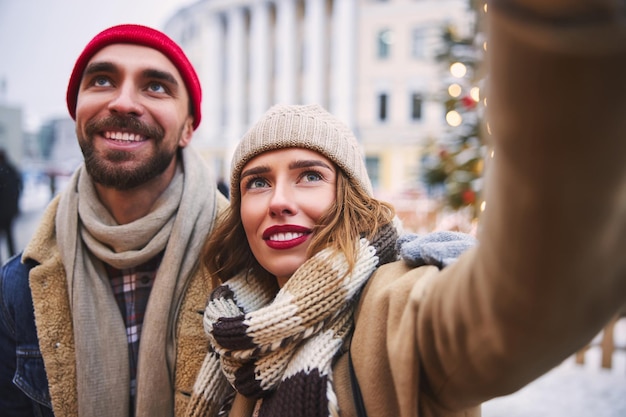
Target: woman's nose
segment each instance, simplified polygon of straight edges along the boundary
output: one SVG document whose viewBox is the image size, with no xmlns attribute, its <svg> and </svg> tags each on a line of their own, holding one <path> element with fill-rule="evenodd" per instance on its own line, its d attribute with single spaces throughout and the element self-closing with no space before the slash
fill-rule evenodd
<svg viewBox="0 0 626 417">
<path fill-rule="evenodd" d="M 273 191 L 269 207 L 270 216 L 287 216 L 297 214 L 297 207 L 292 190 L 288 185 L 276 184 Z"/>
</svg>

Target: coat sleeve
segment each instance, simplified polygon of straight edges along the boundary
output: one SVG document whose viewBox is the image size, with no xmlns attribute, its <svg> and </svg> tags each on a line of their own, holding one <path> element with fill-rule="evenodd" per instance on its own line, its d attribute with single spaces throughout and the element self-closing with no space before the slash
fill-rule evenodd
<svg viewBox="0 0 626 417">
<path fill-rule="evenodd" d="M 480 220 L 478 246 L 462 256 L 457 263 L 439 273 L 429 266 L 407 271 L 396 265 L 381 268 L 364 294 L 353 341 L 358 382 L 366 386 L 364 395 L 369 414 L 381 400 L 365 381 L 373 374 L 383 382 L 386 400 L 395 405 L 397 415 L 455 415 L 476 406 L 487 399 L 515 391 L 551 369 L 590 340 L 626 301 L 626 192 L 626 16 L 616 1 L 558 0 L 551 1 L 522 0 L 489 2 L 488 120 L 494 157 L 488 161 L 485 181 L 486 210 Z M 372 371 L 372 351 L 385 362 Z"/>
</svg>

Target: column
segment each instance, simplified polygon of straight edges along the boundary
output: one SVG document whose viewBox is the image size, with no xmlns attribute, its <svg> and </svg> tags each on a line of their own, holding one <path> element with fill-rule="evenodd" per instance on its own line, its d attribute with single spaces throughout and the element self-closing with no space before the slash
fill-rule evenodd
<svg viewBox="0 0 626 417">
<path fill-rule="evenodd" d="M 327 59 L 325 52 L 328 38 L 326 20 L 326 9 L 325 11 L 326 0 L 307 0 L 305 6 L 305 22 L 306 28 L 305 41 L 306 39 L 305 52 L 304 69 L 306 78 L 304 85 L 304 92 L 303 103 L 316 103 L 326 107 L 325 97 L 325 93 L 328 89 L 326 82 Z"/>
<path fill-rule="evenodd" d="M 278 103 L 282 103 L 293 104 L 297 102 L 296 93 L 296 79 L 297 63 L 296 44 L 297 40 L 296 21 L 296 5 L 294 0 L 278 0 L 276 5 L 277 9 L 277 14 L 275 46 L 277 53 L 277 59 L 275 79 L 275 85 L 276 89 L 275 100 Z"/>
<path fill-rule="evenodd" d="M 202 103 L 202 122 L 199 128 L 207 134 L 199 136 L 207 138 L 210 144 L 216 144 L 220 137 L 223 125 L 224 93 L 223 83 L 224 75 L 222 63 L 224 62 L 224 36 L 222 22 L 220 14 L 211 11 L 206 17 L 202 32 L 202 39 L 201 44 L 203 53 L 199 54 L 202 62 L 200 68 L 203 70 L 198 74 L 201 80 L 203 92 Z"/>
<path fill-rule="evenodd" d="M 245 119 L 246 103 L 245 99 L 246 83 L 246 73 L 245 69 L 246 61 L 246 47 L 244 9 L 240 7 L 234 7 L 227 11 L 227 38 L 226 89 L 227 93 L 226 98 L 226 134 L 228 142 L 236 144 L 240 137 L 245 126 Z"/>
<path fill-rule="evenodd" d="M 354 104 L 356 99 L 355 92 L 356 67 L 355 63 L 357 46 L 356 41 L 356 0 L 333 0 L 333 26 L 332 31 L 333 35 L 330 90 L 331 96 L 330 111 L 353 129 L 355 125 Z"/>
<path fill-rule="evenodd" d="M 273 49 L 270 43 L 270 25 L 269 4 L 263 1 L 259 1 L 253 5 L 251 10 L 250 33 L 250 63 L 249 67 L 250 75 L 250 90 L 249 99 L 250 111 L 248 123 L 251 124 L 257 121 L 269 107 L 272 100 L 270 94 L 272 82 L 271 75 L 271 62 L 273 55 Z"/>
</svg>

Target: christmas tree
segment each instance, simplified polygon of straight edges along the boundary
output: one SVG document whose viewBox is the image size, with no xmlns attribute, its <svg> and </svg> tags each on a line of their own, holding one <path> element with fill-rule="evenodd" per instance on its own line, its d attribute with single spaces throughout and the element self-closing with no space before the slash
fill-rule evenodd
<svg viewBox="0 0 626 417">
<path fill-rule="evenodd" d="M 467 208 L 471 211 L 473 219 L 477 217 L 482 203 L 482 175 L 486 148 L 483 141 L 483 121 L 485 102 L 481 88 L 485 78 L 482 72 L 485 49 L 484 38 L 480 30 L 482 18 L 487 9 L 482 2 L 471 1 L 470 6 L 476 10 L 477 19 L 469 36 L 459 37 L 453 27 L 445 27 L 443 33 L 443 48 L 438 58 L 448 75 L 443 77 L 442 100 L 445 106 L 448 129 L 443 135 L 430 143 L 423 157 L 422 164 L 421 178 L 432 198 L 439 199 L 444 206 L 456 210 Z"/>
</svg>

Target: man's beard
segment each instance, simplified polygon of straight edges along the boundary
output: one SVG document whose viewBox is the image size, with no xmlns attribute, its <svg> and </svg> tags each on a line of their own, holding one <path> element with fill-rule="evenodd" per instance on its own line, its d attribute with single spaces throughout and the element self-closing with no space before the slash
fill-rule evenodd
<svg viewBox="0 0 626 417">
<path fill-rule="evenodd" d="M 135 118 L 116 116 L 111 116 L 103 120 L 88 122 L 85 126 L 86 139 L 79 136 L 79 143 L 83 152 L 86 169 L 93 181 L 106 187 L 118 190 L 129 190 L 148 182 L 164 172 L 176 156 L 178 145 L 170 149 L 163 146 L 164 130 L 159 127 L 150 127 Z M 124 128 L 128 128 L 137 133 L 149 138 L 155 142 L 155 154 L 138 166 L 126 170 L 120 163 L 136 159 L 135 154 L 121 150 L 110 150 L 104 155 L 100 155 L 96 152 L 92 139 L 95 134 L 105 130 L 113 131 Z"/>
</svg>

